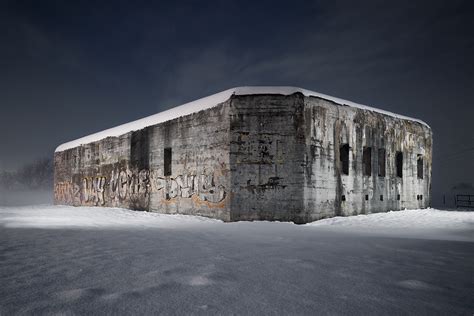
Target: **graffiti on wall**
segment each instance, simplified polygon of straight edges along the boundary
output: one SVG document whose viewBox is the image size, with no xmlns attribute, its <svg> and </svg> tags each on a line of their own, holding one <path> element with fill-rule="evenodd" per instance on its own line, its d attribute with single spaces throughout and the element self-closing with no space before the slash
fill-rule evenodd
<svg viewBox="0 0 474 316">
<path fill-rule="evenodd" d="M 153 177 L 152 182 L 152 187 L 154 192 L 162 192 L 164 199 L 168 200 L 176 198 L 190 198 L 193 196 L 197 196 L 203 201 L 214 203 L 220 202 L 225 199 L 226 193 L 224 186 L 215 184 L 214 174 L 209 175 L 205 174 L 198 175 L 186 174 L 184 175 L 179 175 L 175 178 L 169 177 Z"/>
<path fill-rule="evenodd" d="M 90 203 L 94 205 L 105 205 L 105 190 L 106 178 L 101 176 L 97 177 L 83 178 L 82 181 L 82 190 L 81 201 L 84 203 Z"/>
<path fill-rule="evenodd" d="M 129 170 L 116 171 L 112 171 L 111 175 L 110 180 L 107 184 L 109 193 L 109 199 L 117 201 L 121 201 L 128 200 L 134 201 L 145 198 L 148 196 L 150 189 L 150 182 L 149 171 L 145 169 L 138 172 L 133 172 Z"/>
<path fill-rule="evenodd" d="M 214 174 L 185 174 L 174 177 L 164 177 L 157 175 L 158 172 L 151 172 L 145 169 L 138 171 L 127 170 L 113 170 L 108 178 L 102 175 L 81 178 L 80 180 L 73 181 L 59 182 L 55 184 L 55 200 L 61 203 L 79 205 L 92 205 L 99 206 L 103 205 L 118 206 L 128 201 L 140 205 L 147 205 L 149 194 L 154 193 L 160 194 L 163 201 L 172 201 L 178 198 L 191 198 L 208 203 L 218 203 L 224 200 L 226 196 L 226 191 L 224 185 L 217 185 Z"/>
<path fill-rule="evenodd" d="M 75 201 L 80 201 L 79 197 L 80 195 L 80 186 L 71 182 L 59 182 L 55 184 L 54 192 L 55 196 L 55 200 L 63 202 L 67 204 L 74 204 L 77 202 Z"/>
</svg>

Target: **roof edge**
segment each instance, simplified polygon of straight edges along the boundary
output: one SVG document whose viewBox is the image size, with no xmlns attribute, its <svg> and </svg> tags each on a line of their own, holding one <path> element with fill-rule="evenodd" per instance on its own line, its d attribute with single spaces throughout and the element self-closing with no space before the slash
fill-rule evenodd
<svg viewBox="0 0 474 316">
<path fill-rule="evenodd" d="M 297 87 L 287 86 L 244 86 L 232 88 L 203 98 L 201 98 L 169 109 L 147 117 L 123 124 L 95 133 L 64 143 L 60 145 L 56 148 L 55 152 L 59 152 L 110 137 L 116 137 L 132 131 L 141 129 L 204 110 L 212 108 L 227 101 L 234 95 L 258 95 L 267 94 L 290 95 L 296 93 L 301 93 L 308 97 L 312 96 L 331 101 L 337 104 L 358 108 L 383 114 L 401 119 L 413 121 L 417 122 L 430 128 L 428 124 L 421 120 L 405 116 L 346 100 Z"/>
</svg>

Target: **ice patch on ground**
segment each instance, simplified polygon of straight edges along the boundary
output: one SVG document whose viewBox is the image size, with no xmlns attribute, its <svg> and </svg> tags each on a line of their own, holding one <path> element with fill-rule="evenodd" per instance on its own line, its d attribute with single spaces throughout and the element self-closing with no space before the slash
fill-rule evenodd
<svg viewBox="0 0 474 316">
<path fill-rule="evenodd" d="M 436 286 L 427 283 L 419 280 L 405 280 L 398 283 L 400 287 L 412 290 L 423 290 L 428 291 L 439 290 L 440 288 Z"/>
<path fill-rule="evenodd" d="M 212 283 L 206 276 L 202 275 L 198 275 L 192 277 L 189 283 L 189 285 L 196 286 L 201 286 L 208 285 Z"/>
</svg>

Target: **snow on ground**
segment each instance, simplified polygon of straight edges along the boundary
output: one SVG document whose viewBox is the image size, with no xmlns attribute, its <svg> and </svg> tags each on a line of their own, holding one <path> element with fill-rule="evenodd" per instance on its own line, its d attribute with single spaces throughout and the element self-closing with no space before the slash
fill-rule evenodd
<svg viewBox="0 0 474 316">
<path fill-rule="evenodd" d="M 0 207 L 0 226 L 16 228 L 85 228 L 89 229 L 126 228 L 151 228 L 172 229 L 190 227 L 198 228 L 207 225 L 222 225 L 226 226 L 237 225 L 245 226 L 248 222 L 230 223 L 223 223 L 222 221 L 198 216 L 161 214 L 152 212 L 141 212 L 118 208 L 84 207 L 38 205 L 36 206 L 10 207 Z M 447 240 L 459 240 L 474 241 L 474 212 L 464 211 L 451 211 L 432 209 L 418 209 L 344 217 L 337 217 L 320 220 L 301 226 L 301 229 L 320 229 L 383 235 L 389 235 L 395 237 L 412 237 Z M 265 222 L 259 222 L 260 225 L 268 225 L 277 227 L 281 225 L 288 225 L 293 223 Z"/>
<path fill-rule="evenodd" d="M 441 315 L 471 315 L 474 310 L 472 276 L 474 272 L 474 240 L 469 237 L 472 233 L 473 213 L 432 210 L 418 210 L 329 219 L 305 225 L 274 222 L 246 222 L 230 223 L 199 217 L 138 212 L 120 209 L 40 205 L 27 207 L 0 207 L 0 315 L 22 314 L 100 315 L 133 314 L 163 314 L 167 315 L 200 314 L 212 315 L 245 314 L 271 315 L 280 314 L 303 315 L 326 314 L 382 315 L 386 314 Z M 384 234 L 390 227 L 392 235 Z M 417 236 L 421 226 L 424 233 Z"/>
<path fill-rule="evenodd" d="M 222 221 L 203 217 L 184 215 L 169 215 L 150 212 L 143 212 L 117 208 L 90 207 L 55 206 L 47 205 L 38 205 L 34 206 L 12 207 L 0 207 L 0 226 L 15 228 L 38 228 L 47 229 L 76 228 L 94 229 L 121 228 L 129 229 L 132 228 L 160 228 L 167 229 L 190 226 L 203 225 L 210 223 L 218 223 Z"/>
<path fill-rule="evenodd" d="M 468 211 L 451 211 L 432 209 L 421 209 L 385 212 L 345 217 L 336 217 L 319 220 L 308 224 L 310 226 L 326 226 L 357 227 L 397 228 L 402 229 L 415 229 L 419 228 L 423 229 L 428 228 L 438 229 L 449 228 L 455 229 L 460 228 L 460 229 L 467 228 L 474 224 L 474 212 Z"/>
<path fill-rule="evenodd" d="M 448 240 L 461 240 L 474 241 L 474 211 L 462 211 L 430 209 L 417 209 L 413 210 L 394 211 L 345 217 L 336 217 L 324 219 L 307 224 L 307 226 L 316 228 L 333 229 L 337 231 L 347 231 L 374 234 L 395 236 L 402 237 L 415 237 L 430 238 Z"/>
</svg>

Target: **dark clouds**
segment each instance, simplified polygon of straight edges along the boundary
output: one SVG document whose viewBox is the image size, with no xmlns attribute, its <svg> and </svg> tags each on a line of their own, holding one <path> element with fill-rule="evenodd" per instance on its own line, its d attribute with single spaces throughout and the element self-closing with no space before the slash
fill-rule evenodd
<svg viewBox="0 0 474 316">
<path fill-rule="evenodd" d="M 50 155 L 59 143 L 144 116 L 237 85 L 295 85 L 423 119 L 433 127 L 435 141 L 434 180 L 435 192 L 441 192 L 458 182 L 474 182 L 474 134 L 472 130 L 474 111 L 474 23 L 473 6 L 470 1 L 410 1 L 402 2 L 372 1 L 362 2 L 345 1 L 315 2 L 235 1 L 166 3 L 113 1 L 108 3 L 92 1 L 4 1 L 0 6 L 0 87 L 0 102 L 2 110 L 0 120 L 0 168 L 13 168 L 38 156 Z"/>
</svg>

